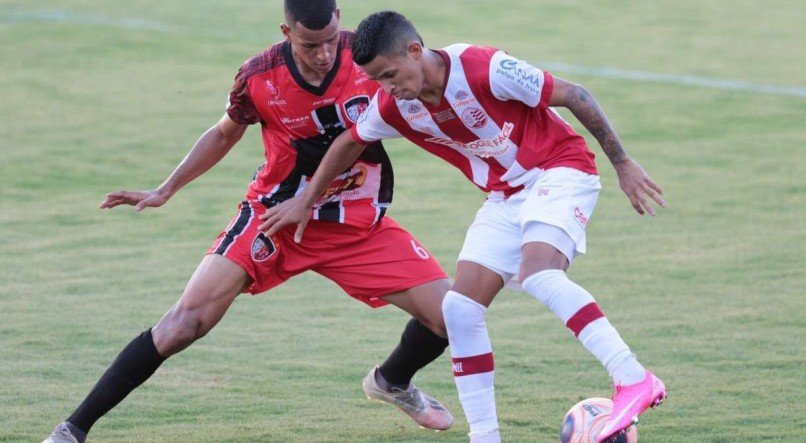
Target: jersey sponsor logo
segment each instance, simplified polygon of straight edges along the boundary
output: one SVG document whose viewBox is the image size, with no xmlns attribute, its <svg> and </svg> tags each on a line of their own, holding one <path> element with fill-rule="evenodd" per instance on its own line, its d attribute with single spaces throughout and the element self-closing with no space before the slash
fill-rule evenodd
<svg viewBox="0 0 806 443">
<path fill-rule="evenodd" d="M 339 195 L 343 198 L 360 193 L 356 189 L 362 186 L 366 180 L 368 172 L 366 166 L 361 164 L 355 164 L 353 168 L 349 171 L 344 179 L 340 180 L 334 180 L 324 194 L 319 201 L 324 202 L 328 201 L 333 195 Z"/>
<path fill-rule="evenodd" d="M 335 102 L 335 98 L 331 97 L 332 98 L 327 98 L 319 100 L 312 102 L 312 106 L 315 107 L 319 107 L 329 105 Z"/>
<path fill-rule="evenodd" d="M 452 103 L 453 108 L 458 108 L 466 106 L 478 101 L 466 91 L 461 89 L 454 95 L 456 101 Z"/>
<path fill-rule="evenodd" d="M 266 86 L 269 97 L 267 104 L 270 106 L 286 105 L 286 101 L 281 99 L 279 90 L 276 87 L 270 80 L 266 80 Z"/>
<path fill-rule="evenodd" d="M 499 68 L 496 69 L 496 74 L 503 77 L 506 80 L 513 81 L 518 85 L 536 94 L 540 91 L 541 85 L 541 81 L 537 68 L 525 69 L 526 65 L 519 65 L 520 61 L 509 58 L 505 58 L 499 62 Z"/>
<path fill-rule="evenodd" d="M 404 118 L 407 122 L 411 122 L 419 119 L 424 118 L 431 114 L 421 106 L 416 103 L 412 103 L 407 109 L 407 115 L 404 116 Z"/>
<path fill-rule="evenodd" d="M 266 236 L 261 232 L 254 238 L 251 248 L 251 253 L 252 259 L 256 262 L 262 262 L 268 260 L 276 250 L 275 246 L 272 240 Z"/>
<path fill-rule="evenodd" d="M 508 122 L 503 125 L 502 130 L 495 136 L 491 138 L 484 138 L 468 143 L 464 143 L 449 139 L 438 137 L 430 137 L 424 141 L 445 145 L 457 149 L 463 149 L 469 151 L 474 155 L 484 158 L 501 155 L 507 153 L 514 144 L 509 139 L 514 128 L 514 124 Z"/>
<path fill-rule="evenodd" d="M 462 113 L 462 120 L 464 124 L 470 128 L 476 128 L 476 129 L 484 127 L 487 122 L 487 117 L 483 111 L 478 108 L 473 107 L 465 109 Z"/>
<path fill-rule="evenodd" d="M 304 116 L 296 117 L 281 117 L 280 122 L 288 129 L 296 129 L 301 128 L 307 125 L 310 118 L 309 114 Z"/>
<path fill-rule="evenodd" d="M 550 188 L 549 188 L 543 187 L 545 188 L 539 188 L 538 191 L 538 197 L 547 196 L 549 193 Z"/>
<path fill-rule="evenodd" d="M 351 122 L 356 123 L 369 106 L 370 101 L 370 97 L 366 95 L 359 95 L 351 98 L 344 103 L 345 112 L 348 118 Z"/>
<path fill-rule="evenodd" d="M 266 84 L 267 90 L 271 99 L 279 99 L 279 91 L 270 80 L 266 80 Z"/>
<path fill-rule="evenodd" d="M 442 123 L 449 120 L 453 119 L 457 117 L 453 109 L 450 108 L 445 110 L 434 113 L 433 116 L 437 123 Z"/>
<path fill-rule="evenodd" d="M 587 225 L 588 221 L 588 219 L 581 210 L 577 207 L 574 210 L 574 215 L 577 220 L 583 227 Z"/>
</svg>

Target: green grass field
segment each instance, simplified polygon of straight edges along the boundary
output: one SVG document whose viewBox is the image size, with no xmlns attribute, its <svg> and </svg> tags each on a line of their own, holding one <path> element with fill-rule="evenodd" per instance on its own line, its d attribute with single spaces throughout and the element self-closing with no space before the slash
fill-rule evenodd
<svg viewBox="0 0 806 443">
<path fill-rule="evenodd" d="M 607 77 L 594 69 L 586 73 L 554 71 L 555 75 L 583 84 L 594 93 L 618 129 L 626 147 L 665 189 L 668 206 L 655 220 L 637 216 L 619 190 L 612 170 L 596 145 L 604 189 L 589 231 L 588 256 L 572 266 L 571 277 L 590 290 L 640 358 L 666 381 L 671 396 L 661 409 L 646 414 L 638 431 L 642 442 L 806 441 L 803 399 L 806 395 L 806 230 L 804 226 L 806 86 L 806 15 L 801 1 L 646 1 L 601 0 L 405 2 L 342 0 L 344 26 L 352 27 L 376 9 L 394 7 L 412 18 L 432 48 L 462 41 L 497 46 L 533 62 L 703 77 L 799 89 L 801 95 Z M 205 250 L 231 217 L 263 152 L 254 128 L 224 161 L 161 208 L 136 215 L 129 207 L 102 213 L 97 207 L 107 191 L 153 188 L 174 168 L 198 136 L 220 117 L 235 72 L 242 61 L 280 38 L 281 2 L 219 1 L 1 0 L 0 9 L 0 280 L 0 441 L 39 441 L 74 409 L 114 357 L 134 335 L 154 324 L 176 299 Z M 418 375 L 417 384 L 444 401 L 458 419 L 453 429 L 439 434 L 423 431 L 394 408 L 365 400 L 359 382 L 370 366 L 381 361 L 396 342 L 407 317 L 391 307 L 373 311 L 349 299 L 336 285 L 314 274 L 299 277 L 266 295 L 239 298 L 221 324 L 208 336 L 161 367 L 156 375 L 93 428 L 90 441 L 184 442 L 257 441 L 466 441 L 467 429 L 445 355 Z M 606 373 L 543 306 L 523 293 L 503 292 L 493 305 L 488 320 L 496 356 L 498 412 L 506 441 L 556 441 L 562 414 L 581 398 L 610 395 Z M 466 230 L 483 196 L 453 169 L 402 141 L 388 144 L 396 166 L 397 190 L 391 214 L 423 241 L 451 273 Z"/>
</svg>

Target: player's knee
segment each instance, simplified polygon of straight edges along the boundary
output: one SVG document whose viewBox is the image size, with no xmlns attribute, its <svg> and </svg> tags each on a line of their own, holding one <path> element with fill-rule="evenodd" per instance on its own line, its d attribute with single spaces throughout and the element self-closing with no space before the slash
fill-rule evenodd
<svg viewBox="0 0 806 443">
<path fill-rule="evenodd" d="M 554 246 L 547 243 L 539 242 L 530 242 L 523 246 L 523 255 L 519 272 L 519 281 L 523 282 L 532 275 L 549 270 L 557 270 L 566 271 L 569 266 L 569 261 L 565 254 L 561 252 Z M 571 243 L 567 246 L 571 247 Z"/>
<path fill-rule="evenodd" d="M 160 322 L 155 328 L 155 344 L 162 355 L 166 356 L 174 354 L 184 349 L 205 335 L 207 331 L 204 327 L 203 319 L 197 310 L 188 310 L 174 307 Z"/>
<path fill-rule="evenodd" d="M 432 332 L 440 337 L 444 338 L 447 337 L 447 332 L 443 315 L 441 311 L 437 313 L 439 315 L 432 315 L 425 318 L 418 319 L 422 324 Z"/>
<path fill-rule="evenodd" d="M 545 271 L 560 271 L 564 273 L 568 267 L 568 262 L 564 255 L 559 255 L 549 259 L 525 260 L 522 263 L 519 272 L 519 281 L 522 282 L 526 281 L 529 277 Z"/>
<path fill-rule="evenodd" d="M 479 324 L 484 322 L 487 308 L 479 303 L 455 291 L 449 291 L 443 300 L 442 305 L 442 310 L 446 328 L 452 332 L 460 332 L 478 327 Z"/>
</svg>

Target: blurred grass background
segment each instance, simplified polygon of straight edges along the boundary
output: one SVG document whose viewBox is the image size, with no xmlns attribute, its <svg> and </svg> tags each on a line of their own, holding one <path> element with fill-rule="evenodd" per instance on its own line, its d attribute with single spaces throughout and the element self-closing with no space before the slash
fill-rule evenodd
<svg viewBox="0 0 806 443">
<path fill-rule="evenodd" d="M 553 74 L 585 85 L 603 105 L 630 152 L 664 188 L 669 207 L 654 219 L 638 217 L 620 191 L 608 162 L 594 141 L 604 188 L 589 230 L 588 257 L 575 262 L 570 275 L 594 294 L 639 358 L 667 381 L 671 397 L 659 411 L 646 414 L 639 429 L 642 442 L 803 441 L 806 430 L 802 412 L 804 352 L 804 159 L 806 99 L 802 96 L 609 78 L 596 74 L 602 68 L 703 77 L 785 87 L 806 87 L 804 8 L 796 1 L 513 1 L 449 0 L 433 2 L 341 1 L 343 25 L 352 28 L 368 13 L 391 7 L 410 16 L 431 48 L 461 42 L 498 46 L 539 66 L 564 63 L 593 68 L 589 75 L 555 70 Z M 281 2 L 229 1 L 0 1 L 0 9 L 0 277 L 0 441 L 38 441 L 74 409 L 122 347 L 138 332 L 154 324 L 176 299 L 207 247 L 230 219 L 262 154 L 258 131 L 253 128 L 227 158 L 160 209 L 137 214 L 126 208 L 101 213 L 96 207 L 107 191 L 153 188 L 175 167 L 198 136 L 218 119 L 239 63 L 280 39 Z M 467 429 L 445 356 L 421 372 L 417 383 L 444 402 L 458 419 L 452 431 L 427 433 L 393 408 L 365 400 L 359 381 L 394 346 L 407 317 L 390 308 L 373 311 L 351 300 L 333 284 L 311 273 L 266 294 L 238 299 L 222 323 L 207 337 L 172 359 L 93 429 L 90 441 L 465 441 Z M 498 412 L 507 441 L 556 441 L 562 414 L 580 398 L 610 395 L 606 373 L 543 306 L 523 293 L 505 292 L 497 298 L 488 320 L 496 355 Z M 452 274 L 465 230 L 483 198 L 457 171 L 402 141 L 387 144 L 396 168 L 396 193 L 391 215 L 414 233 Z"/>
</svg>

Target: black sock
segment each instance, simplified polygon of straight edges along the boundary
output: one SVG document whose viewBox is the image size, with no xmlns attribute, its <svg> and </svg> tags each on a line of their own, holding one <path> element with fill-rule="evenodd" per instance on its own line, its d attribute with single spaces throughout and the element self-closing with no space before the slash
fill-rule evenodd
<svg viewBox="0 0 806 443">
<path fill-rule="evenodd" d="M 443 353 L 448 344 L 448 340 L 438 336 L 416 319 L 412 318 L 406 325 L 399 344 L 379 368 L 380 373 L 389 384 L 407 387 L 416 372 L 433 361 Z"/>
<path fill-rule="evenodd" d="M 121 352 L 112 364 L 102 376 L 82 403 L 66 421 L 74 425 L 83 431 L 88 432 L 95 422 L 125 398 L 128 394 L 151 376 L 165 359 L 158 352 L 155 346 L 150 328 L 132 340 Z"/>
</svg>

